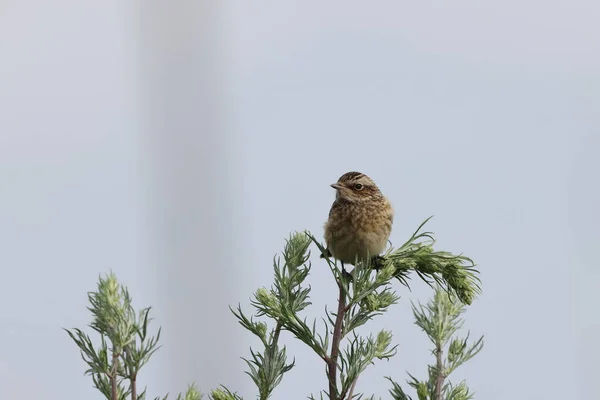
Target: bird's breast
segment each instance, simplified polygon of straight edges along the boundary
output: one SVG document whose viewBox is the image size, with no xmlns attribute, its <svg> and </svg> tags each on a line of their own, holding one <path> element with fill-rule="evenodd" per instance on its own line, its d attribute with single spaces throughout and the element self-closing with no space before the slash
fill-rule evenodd
<svg viewBox="0 0 600 400">
<path fill-rule="evenodd" d="M 339 207 L 332 207 L 329 219 L 325 227 L 325 239 L 330 250 L 335 257 L 345 262 L 353 263 L 357 255 L 361 258 L 365 258 L 379 254 L 385 249 L 391 231 L 393 218 L 393 212 L 388 200 L 383 198 L 380 202 L 347 203 Z"/>
</svg>

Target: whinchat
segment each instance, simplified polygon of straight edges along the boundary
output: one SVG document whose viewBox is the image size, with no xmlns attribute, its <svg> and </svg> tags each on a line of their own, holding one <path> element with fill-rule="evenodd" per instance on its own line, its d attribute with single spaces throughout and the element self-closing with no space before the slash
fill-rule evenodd
<svg viewBox="0 0 600 400">
<path fill-rule="evenodd" d="M 391 232 L 394 214 L 392 206 L 388 199 L 384 196 L 371 178 L 361 172 L 348 172 L 340 177 L 337 182 L 331 185 L 336 191 L 336 198 L 332 205 L 327 222 L 325 224 L 325 240 L 329 251 L 333 257 L 342 262 L 342 270 L 345 263 L 354 264 L 358 261 L 365 261 L 379 255 L 384 251 Z"/>
</svg>

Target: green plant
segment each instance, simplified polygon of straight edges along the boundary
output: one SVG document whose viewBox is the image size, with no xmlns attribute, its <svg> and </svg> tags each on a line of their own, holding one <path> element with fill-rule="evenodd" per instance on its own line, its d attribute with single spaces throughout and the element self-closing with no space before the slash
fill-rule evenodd
<svg viewBox="0 0 600 400">
<path fill-rule="evenodd" d="M 357 263 L 351 275 L 343 274 L 335 260 L 328 258 L 326 249 L 309 232 L 293 233 L 287 241 L 282 254 L 273 261 L 274 279 L 272 287 L 257 289 L 252 300 L 253 314 L 245 314 L 240 305 L 231 310 L 242 326 L 260 339 L 261 350 L 250 349 L 250 356 L 246 360 L 248 374 L 256 386 L 259 400 L 269 399 L 283 378 L 294 366 L 294 361 L 288 361 L 287 349 L 280 344 L 282 333 L 286 332 L 304 344 L 322 360 L 326 367 L 328 387 L 319 393 L 320 399 L 343 400 L 365 397 L 357 392 L 359 376 L 378 359 L 389 359 L 396 354 L 392 333 L 386 329 L 365 337 L 358 334 L 356 329 L 389 310 L 400 299 L 392 285 L 395 280 L 407 287 L 412 272 L 436 289 L 434 308 L 457 316 L 440 331 L 432 328 L 443 313 L 427 315 L 424 308 L 413 307 L 417 323 L 435 340 L 438 361 L 443 349 L 460 325 L 458 317 L 466 304 L 470 304 L 480 292 L 479 280 L 473 262 L 468 257 L 435 250 L 432 233 L 420 231 L 428 219 L 420 225 L 414 234 L 398 249 L 391 248 L 378 259 L 376 270 L 370 262 Z M 136 381 L 139 371 L 157 349 L 160 331 L 154 336 L 148 336 L 149 307 L 135 314 L 127 291 L 112 274 L 100 279 L 97 291 L 88 294 L 94 319 L 90 326 L 100 335 L 100 346 L 96 349 L 88 335 L 78 329 L 66 330 L 79 348 L 95 385 L 108 400 L 144 399 L 146 393 L 137 394 Z M 422 383 L 414 379 L 410 384 L 417 389 L 420 400 L 465 400 L 470 398 L 462 383 L 455 388 L 443 380 L 459 365 L 480 351 L 481 338 L 474 347 L 466 348 L 466 341 L 452 341 L 445 363 L 430 367 L 430 380 Z M 325 316 L 319 320 L 309 321 L 300 314 L 310 305 L 310 286 L 305 283 L 311 271 L 310 246 L 315 247 L 325 260 L 338 287 L 338 303 L 335 311 L 325 310 Z M 240 396 L 223 386 L 209 393 L 209 398 L 217 400 L 239 400 Z M 185 395 L 180 395 L 178 399 L 199 399 L 203 396 L 191 385 Z M 394 399 L 408 399 L 398 384 L 392 381 Z M 428 397 L 422 397 L 425 384 Z M 445 297 L 450 302 L 441 303 Z M 282 394 L 277 398 L 289 398 Z M 437 389 L 441 381 L 441 392 Z"/>
<path fill-rule="evenodd" d="M 474 398 L 464 380 L 455 386 L 446 380 L 453 371 L 479 353 L 483 347 L 483 336 L 470 345 L 468 341 L 469 333 L 466 338 L 459 338 L 455 335 L 465 321 L 460 317 L 466 308 L 453 293 L 447 293 L 437 287 L 433 298 L 425 305 L 412 306 L 416 323 L 427 335 L 434 346 L 432 353 L 435 357 L 435 364 L 428 366 L 428 381 L 421 381 L 409 374 L 411 380 L 408 384 L 416 390 L 419 400 L 468 400 Z M 412 399 L 405 394 L 397 383 L 388 378 L 394 387 L 390 392 L 394 400 L 407 400 Z"/>
<path fill-rule="evenodd" d="M 252 360 L 248 362 L 250 369 L 249 374 L 259 389 L 259 399 L 267 400 L 285 373 L 293 367 L 293 363 L 287 364 L 285 347 L 280 349 L 278 342 L 282 330 L 287 331 L 318 355 L 326 365 L 328 388 L 319 395 L 334 400 L 344 400 L 363 395 L 355 393 L 358 379 L 365 369 L 377 359 L 388 359 L 394 356 L 396 347 L 392 343 L 392 332 L 385 330 L 365 338 L 357 334 L 356 329 L 378 315 L 385 313 L 399 298 L 391 285 L 394 278 L 407 287 L 411 271 L 432 286 L 435 282 L 445 292 L 469 305 L 480 291 L 479 281 L 472 261 L 466 257 L 441 251 L 435 251 L 433 235 L 429 232 L 420 232 L 427 219 L 399 249 L 390 248 L 379 262 L 380 269 L 375 272 L 370 263 L 358 263 L 351 277 L 345 276 L 333 259 L 325 258 L 339 289 L 337 311 L 327 311 L 318 325 L 316 320 L 310 322 L 300 316 L 301 312 L 311 304 L 309 300 L 310 288 L 304 282 L 310 273 L 309 248 L 313 243 L 321 254 L 327 254 L 326 249 L 308 232 L 292 234 L 288 239 L 281 258 L 274 259 L 274 284 L 270 289 L 262 288 L 255 293 L 252 305 L 256 309 L 255 318 L 264 317 L 272 323 L 273 329 L 267 335 L 268 325 L 264 322 L 245 315 L 240 306 L 232 310 L 242 326 L 260 338 L 264 348 L 260 353 L 251 349 Z"/>
<path fill-rule="evenodd" d="M 99 335 L 100 345 L 96 348 L 89 335 L 79 329 L 65 330 L 80 349 L 80 353 L 88 368 L 84 373 L 91 376 L 95 387 L 109 400 L 145 400 L 146 390 L 138 394 L 137 381 L 140 370 L 159 347 L 160 328 L 154 337 L 148 334 L 150 308 L 145 308 L 136 313 L 132 305 L 132 300 L 126 287 L 121 285 L 114 274 L 111 273 L 104 277 L 100 276 L 97 291 L 87 293 L 90 305 L 87 309 L 93 314 L 93 320 L 90 326 Z M 191 385 L 185 394 L 177 396 L 177 400 L 199 400 L 203 396 Z M 167 395 L 161 399 L 167 400 Z"/>
</svg>

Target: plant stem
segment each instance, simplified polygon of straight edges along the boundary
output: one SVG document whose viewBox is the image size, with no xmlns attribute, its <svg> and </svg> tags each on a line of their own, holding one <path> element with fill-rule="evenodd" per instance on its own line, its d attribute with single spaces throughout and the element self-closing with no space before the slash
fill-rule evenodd
<svg viewBox="0 0 600 400">
<path fill-rule="evenodd" d="M 131 399 L 133 400 L 137 400 L 137 379 L 136 375 L 132 375 L 134 376 L 131 379 Z"/>
<path fill-rule="evenodd" d="M 350 400 L 352 399 L 353 393 L 355 389 L 357 381 L 358 381 L 358 375 L 355 380 L 353 382 L 348 393 L 347 399 Z"/>
<path fill-rule="evenodd" d="M 273 337 L 272 342 L 272 344 L 277 344 L 283 324 L 281 321 L 278 321 L 276 327 Z"/>
<path fill-rule="evenodd" d="M 338 281 L 339 292 L 338 308 L 333 332 L 331 352 L 328 363 L 329 394 L 330 400 L 342 400 L 338 399 L 337 384 L 337 361 L 339 354 L 339 350 L 342 334 L 343 321 L 345 310 L 345 304 L 346 296 L 342 280 Z"/>
<path fill-rule="evenodd" d="M 118 400 L 117 382 L 118 368 L 119 354 L 115 351 L 113 351 L 112 358 L 112 364 L 110 380 L 111 380 L 111 400 Z"/>
<path fill-rule="evenodd" d="M 437 343 L 435 352 L 436 356 L 436 365 L 437 373 L 435 391 L 435 400 L 442 400 L 442 390 L 444 383 L 445 378 L 443 370 L 443 363 L 442 359 L 443 351 L 441 343 Z"/>
</svg>

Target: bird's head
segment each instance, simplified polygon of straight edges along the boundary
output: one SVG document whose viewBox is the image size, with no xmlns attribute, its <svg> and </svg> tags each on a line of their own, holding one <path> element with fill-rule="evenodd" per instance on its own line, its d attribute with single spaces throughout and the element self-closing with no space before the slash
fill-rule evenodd
<svg viewBox="0 0 600 400">
<path fill-rule="evenodd" d="M 339 178 L 337 182 L 331 185 L 336 191 L 336 197 L 349 201 L 363 201 L 381 195 L 381 192 L 372 179 L 362 173 L 353 171 L 346 173 Z"/>
</svg>

